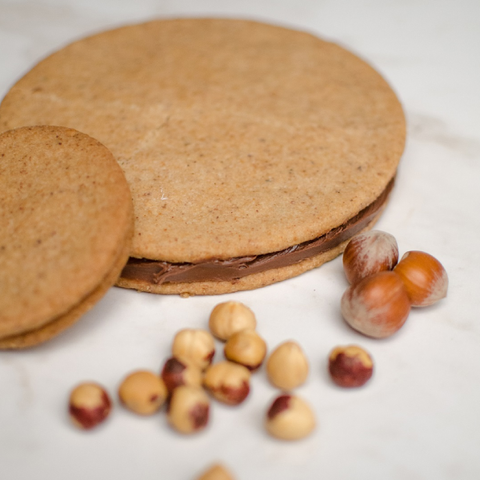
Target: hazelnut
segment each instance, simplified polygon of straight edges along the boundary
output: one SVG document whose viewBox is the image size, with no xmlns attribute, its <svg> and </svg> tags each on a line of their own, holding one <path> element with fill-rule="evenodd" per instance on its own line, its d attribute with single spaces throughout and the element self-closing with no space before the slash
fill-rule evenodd
<svg viewBox="0 0 480 480">
<path fill-rule="evenodd" d="M 251 371 L 255 370 L 260 367 L 265 357 L 267 349 L 265 341 L 261 338 L 255 330 L 250 329 L 246 329 L 235 333 L 228 339 L 225 345 L 224 352 L 225 356 L 227 359 L 245 366 Z"/>
<path fill-rule="evenodd" d="M 373 230 L 356 235 L 351 239 L 346 248 L 343 255 L 343 263 L 344 271 L 348 281 L 352 284 L 357 283 L 364 278 L 379 272 L 392 270 L 397 263 L 399 255 L 396 239 L 390 234 L 377 230 Z"/>
<path fill-rule="evenodd" d="M 74 425 L 82 429 L 91 429 L 104 421 L 109 415 L 111 411 L 112 405 L 111 401 L 107 393 L 101 385 L 93 383 L 83 383 L 74 388 L 70 394 L 69 403 L 69 411 L 70 417 Z"/>
<path fill-rule="evenodd" d="M 273 402 L 268 410 L 265 423 L 267 431 L 274 437 L 285 440 L 295 440 L 303 438 L 309 435 L 315 427 L 316 422 L 314 414 L 309 405 L 298 396 L 284 394 L 277 397 Z"/>
<path fill-rule="evenodd" d="M 162 379 L 157 375 L 149 371 L 140 370 L 130 373 L 122 382 L 118 391 L 119 398 L 125 407 L 138 414 L 145 415 L 150 415 L 156 412 L 164 403 L 167 397 L 168 391 Z"/>
<path fill-rule="evenodd" d="M 418 251 L 410 251 L 405 254 L 394 270 L 402 279 L 404 283 L 411 302 L 412 306 L 420 307 L 432 305 L 447 295 L 448 283 L 448 276 L 442 264 L 434 257 L 424 252 Z"/>
<path fill-rule="evenodd" d="M 301 347 L 295 341 L 287 341 L 277 347 L 270 355 L 266 364 L 266 369 L 268 377 L 272 384 L 277 387 L 286 390 L 294 389 L 304 383 L 308 375 L 309 369 L 308 361 Z"/>
<path fill-rule="evenodd" d="M 183 329 L 176 334 L 173 341 L 172 349 L 172 353 L 174 357 L 182 359 L 183 358 L 197 364 L 200 369 L 204 370 L 207 366 L 211 364 L 215 351 L 215 344 L 213 336 L 208 331 L 200 329 Z"/>
<path fill-rule="evenodd" d="M 384 338 L 390 336 L 401 328 L 405 322 L 410 312 L 410 302 L 403 281 L 395 272 L 381 272 L 365 278 L 357 284 L 351 286 L 344 294 L 341 300 L 341 311 L 344 318 L 349 325 L 356 330 L 368 336 L 376 338 Z"/>
<path fill-rule="evenodd" d="M 197 432 L 205 428 L 208 422 L 209 416 L 210 404 L 208 396 L 202 388 L 183 385 L 174 389 L 168 406 L 167 417 L 170 424 L 178 431 L 182 433 L 188 434 Z"/>
<path fill-rule="evenodd" d="M 216 305 L 212 311 L 209 320 L 209 328 L 213 335 L 221 340 L 226 340 L 234 333 L 247 328 L 252 329 L 256 329 L 256 319 L 252 310 L 242 303 L 234 301 L 229 301 Z"/>
<path fill-rule="evenodd" d="M 216 464 L 212 466 L 199 477 L 198 476 L 198 480 L 234 480 L 233 477 L 227 469 L 223 466 L 219 464 Z"/>
<path fill-rule="evenodd" d="M 358 387 L 363 385 L 371 378 L 373 371 L 373 361 L 370 355 L 365 350 L 358 346 L 353 345 L 347 346 L 339 346 L 333 349 L 329 356 L 329 370 L 332 380 L 338 385 L 342 387 Z"/>
<path fill-rule="evenodd" d="M 179 359 L 172 357 L 165 362 L 161 374 L 161 376 L 170 395 L 177 386 L 186 385 L 200 387 L 202 384 L 203 376 L 202 372 L 198 366 L 185 358 Z"/>
<path fill-rule="evenodd" d="M 204 385 L 218 401 L 231 405 L 237 405 L 244 401 L 248 395 L 250 390 L 250 371 L 245 367 L 239 364 L 228 361 L 223 361 L 210 366 L 206 371 L 204 378 Z"/>
</svg>

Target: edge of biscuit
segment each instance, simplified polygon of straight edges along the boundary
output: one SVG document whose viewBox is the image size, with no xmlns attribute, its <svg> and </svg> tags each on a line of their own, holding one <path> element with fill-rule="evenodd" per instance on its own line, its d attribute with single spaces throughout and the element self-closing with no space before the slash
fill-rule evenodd
<svg viewBox="0 0 480 480">
<path fill-rule="evenodd" d="M 130 209 L 130 216 L 131 220 L 123 241 L 123 246 L 120 250 L 111 268 L 103 278 L 98 286 L 68 311 L 60 315 L 41 327 L 15 335 L 10 336 L 0 339 L 0 350 L 9 350 L 29 348 L 45 342 L 58 335 L 75 323 L 98 302 L 115 283 L 119 277 L 123 268 L 128 260 L 131 250 L 133 234 L 133 209 Z"/>
<path fill-rule="evenodd" d="M 176 294 L 184 297 L 206 295 L 213 295 L 233 293 L 239 291 L 251 290 L 263 287 L 298 276 L 308 271 L 318 267 L 340 255 L 344 250 L 350 239 L 348 239 L 332 249 L 292 265 L 273 269 L 246 276 L 235 281 L 216 281 L 184 283 L 164 283 L 160 285 L 153 285 L 143 281 L 129 280 L 120 277 L 117 281 L 116 286 L 128 289 L 133 289 L 138 291 L 159 294 Z M 379 219 L 385 208 L 389 201 L 387 201 L 368 225 L 358 233 L 362 233 L 371 229 Z"/>
</svg>

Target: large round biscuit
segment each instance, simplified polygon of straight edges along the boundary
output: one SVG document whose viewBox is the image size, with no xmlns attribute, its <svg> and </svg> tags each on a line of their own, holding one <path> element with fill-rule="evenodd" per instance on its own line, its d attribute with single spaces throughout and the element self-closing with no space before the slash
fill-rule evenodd
<svg viewBox="0 0 480 480">
<path fill-rule="evenodd" d="M 132 256 L 174 262 L 196 262 L 212 258 L 222 259 L 273 252 L 316 238 L 347 221 L 374 201 L 394 176 L 405 144 L 405 118 L 397 97 L 382 76 L 361 59 L 341 47 L 303 32 L 250 21 L 217 19 L 160 20 L 120 28 L 77 41 L 46 58 L 16 83 L 0 105 L 0 130 L 28 124 L 60 124 L 76 128 L 101 140 L 113 153 L 127 176 L 134 202 L 135 226 Z"/>
<path fill-rule="evenodd" d="M 128 258 L 133 227 L 132 204 L 128 185 L 122 172 L 109 150 L 93 138 L 74 130 L 61 127 L 41 126 L 15 129 L 0 135 L 0 260 L 0 348 L 20 348 L 45 341 L 69 326 L 96 302 L 117 279 Z"/>
</svg>

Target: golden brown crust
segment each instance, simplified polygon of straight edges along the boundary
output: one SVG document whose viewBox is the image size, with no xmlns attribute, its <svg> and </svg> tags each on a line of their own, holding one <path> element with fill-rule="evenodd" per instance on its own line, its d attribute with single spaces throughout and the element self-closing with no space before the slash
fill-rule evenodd
<svg viewBox="0 0 480 480">
<path fill-rule="evenodd" d="M 0 106 L 0 130 L 37 122 L 72 126 L 99 139 L 114 153 L 125 173 L 134 198 L 135 224 L 133 256 L 175 262 L 194 262 L 210 258 L 222 259 L 278 251 L 315 238 L 348 220 L 376 199 L 394 175 L 405 144 L 405 121 L 400 103 L 386 81 L 366 63 L 343 48 L 305 33 L 250 21 L 215 19 L 183 19 L 155 21 L 113 30 L 76 42 L 41 62 L 12 88 Z M 234 289 L 256 288 L 300 273 L 331 258 L 331 253 L 301 264 L 239 281 Z M 165 294 L 193 288 L 192 294 L 231 292 L 233 284 L 203 283 L 192 288 L 163 285 L 157 289 Z"/>
<path fill-rule="evenodd" d="M 0 339 L 0 349 L 21 349 L 31 347 L 44 342 L 56 336 L 74 324 L 79 318 L 93 307 L 106 293 L 112 286 L 118 278 L 123 267 L 128 259 L 130 252 L 133 229 L 130 229 L 127 234 L 123 248 L 115 264 L 102 281 L 97 287 L 69 311 L 39 328 L 20 334 Z"/>
<path fill-rule="evenodd" d="M 0 277 L 3 291 L 0 301 L 0 348 L 19 348 L 39 343 L 55 335 L 70 325 L 95 303 L 116 280 L 129 255 L 133 226 L 131 199 L 128 187 L 122 172 L 109 151 L 94 139 L 72 129 L 45 126 L 41 127 L 27 127 L 7 132 L 0 136 L 1 224 L 8 226 L 0 231 L 1 261 Z"/>
</svg>

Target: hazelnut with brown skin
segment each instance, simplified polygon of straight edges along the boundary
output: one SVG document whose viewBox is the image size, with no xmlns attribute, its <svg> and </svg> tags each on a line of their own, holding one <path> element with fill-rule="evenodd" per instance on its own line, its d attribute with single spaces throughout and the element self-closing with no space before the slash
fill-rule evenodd
<svg viewBox="0 0 480 480">
<path fill-rule="evenodd" d="M 228 470 L 224 466 L 219 464 L 215 464 L 202 474 L 197 480 L 234 480 L 234 478 Z"/>
<path fill-rule="evenodd" d="M 123 405 L 131 411 L 141 415 L 150 415 L 158 411 L 165 402 L 168 392 L 163 380 L 157 375 L 149 371 L 141 370 L 130 373 L 122 382 L 118 391 L 119 398 Z"/>
<path fill-rule="evenodd" d="M 93 382 L 87 382 L 79 385 L 72 390 L 69 399 L 69 412 L 70 418 L 74 425 L 82 429 L 92 429 L 104 421 L 109 415 L 112 408 L 112 404 L 109 396 L 102 386 Z"/>
<path fill-rule="evenodd" d="M 181 359 L 184 358 L 196 364 L 202 371 L 211 364 L 215 351 L 215 344 L 213 336 L 208 331 L 200 329 L 183 329 L 176 334 L 173 341 L 172 350 L 172 355 L 177 358 Z"/>
<path fill-rule="evenodd" d="M 168 406 L 167 417 L 170 424 L 174 429 L 181 433 L 188 434 L 199 432 L 207 426 L 209 418 L 210 404 L 208 396 L 202 388 L 183 385 L 174 389 Z"/>
<path fill-rule="evenodd" d="M 315 416 L 312 410 L 308 404 L 298 396 L 287 394 L 282 394 L 274 400 L 267 412 L 265 425 L 268 432 L 274 437 L 285 440 L 297 440 L 306 437 L 314 430 L 316 423 Z"/>
<path fill-rule="evenodd" d="M 255 316 L 252 310 L 242 303 L 234 301 L 229 301 L 218 304 L 212 311 L 209 320 L 209 326 L 210 330 L 214 336 L 221 340 L 226 340 L 233 334 L 244 329 L 255 329 L 257 324 Z"/>
<path fill-rule="evenodd" d="M 207 369 L 204 378 L 204 385 L 217 400 L 230 405 L 237 405 L 243 402 L 250 392 L 250 371 L 245 367 L 239 364 L 228 361 L 223 361 L 212 365 Z"/>
<path fill-rule="evenodd" d="M 424 252 L 418 251 L 411 251 L 404 254 L 394 271 L 400 276 L 404 283 L 411 302 L 412 306 L 419 307 L 430 306 L 447 296 L 448 287 L 448 276 L 442 264 L 434 257 Z"/>
<path fill-rule="evenodd" d="M 182 385 L 186 385 L 199 387 L 202 385 L 203 377 L 202 372 L 198 366 L 185 358 L 179 359 L 172 357 L 165 362 L 161 373 L 161 377 L 163 380 L 170 395 L 175 388 Z"/>
<path fill-rule="evenodd" d="M 357 284 L 351 286 L 344 294 L 341 300 L 341 311 L 344 318 L 349 325 L 356 330 L 368 336 L 376 338 L 385 338 L 397 332 L 404 324 L 410 312 L 410 301 L 402 280 L 395 272 L 381 272 L 365 278 Z"/>
<path fill-rule="evenodd" d="M 294 389 L 304 383 L 308 375 L 309 369 L 308 361 L 301 347 L 295 341 L 287 341 L 278 346 L 271 354 L 268 359 L 266 365 L 267 376 L 272 384 L 277 387 L 286 390 Z"/>
<path fill-rule="evenodd" d="M 352 238 L 345 249 L 343 256 L 343 263 L 344 271 L 348 281 L 352 284 L 356 284 L 364 278 L 379 272 L 392 270 L 398 262 L 399 253 L 396 240 L 391 234 L 377 230 L 372 230 L 357 235 Z"/>
<path fill-rule="evenodd" d="M 245 366 L 251 371 L 258 369 L 261 365 L 266 355 L 267 349 L 266 343 L 258 334 L 255 330 L 250 329 L 246 329 L 235 333 L 228 339 L 225 345 L 224 350 L 225 357 L 229 360 Z"/>
<path fill-rule="evenodd" d="M 373 371 L 373 361 L 369 353 L 360 347 L 355 345 L 339 346 L 333 349 L 329 356 L 329 372 L 333 381 L 339 386 L 349 388 L 362 386 L 371 378 Z"/>
</svg>

